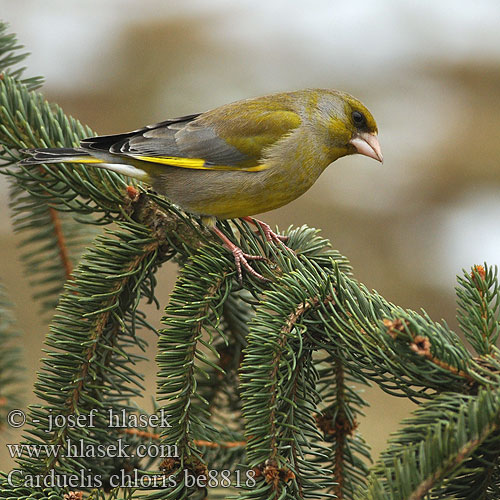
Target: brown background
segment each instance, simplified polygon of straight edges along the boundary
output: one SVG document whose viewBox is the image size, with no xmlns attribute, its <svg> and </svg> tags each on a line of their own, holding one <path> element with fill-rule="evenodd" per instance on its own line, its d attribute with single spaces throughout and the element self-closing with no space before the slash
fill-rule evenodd
<svg viewBox="0 0 500 500">
<path fill-rule="evenodd" d="M 46 75 L 44 94 L 99 133 L 122 132 L 171 117 L 202 111 L 230 101 L 271 92 L 310 87 L 329 87 L 345 90 L 360 98 L 377 118 L 385 161 L 383 166 L 362 156 L 342 159 L 329 168 L 315 186 L 296 202 L 264 216 L 265 221 L 282 226 L 307 224 L 319 228 L 353 264 L 356 278 L 394 303 L 414 309 L 424 308 L 435 320 L 443 318 L 455 328 L 454 282 L 461 268 L 486 261 L 497 265 L 500 242 L 498 235 L 500 160 L 500 35 L 496 25 L 500 10 L 497 2 L 479 2 L 468 9 L 446 2 L 355 2 L 312 1 L 306 9 L 293 2 L 232 2 L 88 1 L 76 6 L 62 1 L 0 1 L 1 13 L 33 55 L 28 60 L 29 73 Z M 38 367 L 47 321 L 40 318 L 32 301 L 16 254 L 16 237 L 12 232 L 8 216 L 5 179 L 0 177 L 0 277 L 16 306 L 19 324 L 23 331 L 27 376 L 26 403 L 34 402 L 30 387 Z M 366 393 L 372 405 L 360 427 L 377 454 L 402 417 L 413 407 L 401 399 L 390 398 L 375 388 Z M 162 304 L 166 304 L 175 274 L 173 265 L 161 271 L 160 294 Z M 18 433 L 0 436 L 0 468 L 7 469 L 10 463 L 3 443 L 19 441 Z M 146 367 L 150 392 L 154 391 L 154 338 Z M 162 312 L 150 309 L 151 323 L 158 325 Z"/>
</svg>

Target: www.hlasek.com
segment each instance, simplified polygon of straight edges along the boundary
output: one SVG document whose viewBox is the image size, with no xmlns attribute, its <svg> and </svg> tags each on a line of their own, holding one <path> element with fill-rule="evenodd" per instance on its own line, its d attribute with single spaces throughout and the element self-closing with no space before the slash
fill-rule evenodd
<svg viewBox="0 0 500 500">
<path fill-rule="evenodd" d="M 56 457 L 77 458 L 142 458 L 146 457 L 153 458 L 165 458 L 178 457 L 177 445 L 171 445 L 150 443 L 134 445 L 127 443 L 122 439 L 117 439 L 114 443 L 108 444 L 97 444 L 88 442 L 83 439 L 72 441 L 69 437 L 64 444 L 53 445 L 45 444 L 8 444 L 6 445 L 11 458 L 16 458 L 27 456 L 34 458 Z"/>
</svg>

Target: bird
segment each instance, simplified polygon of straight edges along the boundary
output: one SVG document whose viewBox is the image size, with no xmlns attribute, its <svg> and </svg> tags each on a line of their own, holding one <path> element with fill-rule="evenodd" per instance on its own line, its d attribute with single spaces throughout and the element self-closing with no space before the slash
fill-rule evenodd
<svg viewBox="0 0 500 500">
<path fill-rule="evenodd" d="M 173 118 L 129 132 L 85 138 L 78 147 L 25 149 L 23 153 L 28 156 L 19 162 L 23 166 L 54 163 L 76 163 L 107 169 L 139 180 L 151 185 L 154 190 L 185 211 L 196 216 L 221 239 L 225 247 L 232 253 L 240 282 L 243 268 L 256 278 L 267 280 L 251 267 L 249 260 L 265 260 L 263 256 L 248 254 L 223 234 L 216 224 L 218 220 L 240 218 L 262 229 L 267 242 L 284 245 L 286 238 L 273 232 L 269 225 L 251 216 L 286 205 L 305 193 L 331 163 L 346 155 L 361 154 L 383 163 L 376 122 L 369 110 L 357 99 L 348 93 L 331 89 L 306 89 L 277 93 L 236 101 L 205 112 Z"/>
</svg>

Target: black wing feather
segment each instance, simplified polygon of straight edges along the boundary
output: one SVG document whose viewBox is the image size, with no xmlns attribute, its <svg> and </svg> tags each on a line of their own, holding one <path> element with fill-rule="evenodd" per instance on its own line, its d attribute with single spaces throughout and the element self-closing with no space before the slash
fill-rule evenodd
<svg viewBox="0 0 500 500">
<path fill-rule="evenodd" d="M 219 137 L 212 128 L 200 124 L 195 121 L 201 114 L 195 114 L 168 120 L 127 133 L 95 137 L 87 139 L 81 142 L 81 147 L 90 152 L 94 150 L 113 154 L 118 156 L 135 158 L 148 157 L 161 158 L 165 157 L 198 158 L 205 160 L 207 165 L 235 165 L 248 160 L 248 157 Z"/>
<path fill-rule="evenodd" d="M 141 136 L 148 131 L 160 128 L 167 127 L 172 124 L 179 123 L 188 123 L 198 117 L 200 113 L 184 116 L 149 125 L 133 131 L 125 133 L 106 135 L 92 137 L 82 140 L 80 144 L 83 149 L 95 150 L 105 152 L 120 152 L 117 148 L 118 144 L 124 145 L 132 138 L 135 136 Z"/>
</svg>

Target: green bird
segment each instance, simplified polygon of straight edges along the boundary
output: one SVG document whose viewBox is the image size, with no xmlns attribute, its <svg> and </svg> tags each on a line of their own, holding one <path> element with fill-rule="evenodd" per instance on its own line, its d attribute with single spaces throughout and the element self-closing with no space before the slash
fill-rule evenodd
<svg viewBox="0 0 500 500">
<path fill-rule="evenodd" d="M 265 279 L 250 266 L 248 260 L 262 260 L 263 256 L 247 255 L 215 226 L 218 219 L 241 218 L 261 227 L 268 241 L 278 243 L 285 239 L 272 231 L 269 225 L 250 216 L 280 207 L 296 199 L 311 187 L 328 165 L 343 156 L 359 153 L 382 162 L 383 158 L 377 136 L 377 125 L 372 115 L 360 101 L 345 92 L 325 89 L 309 89 L 270 95 L 233 102 L 203 113 L 174 118 L 127 133 L 94 137 L 83 140 L 78 148 L 46 148 L 24 150 L 31 156 L 21 161 L 22 165 L 54 163 L 81 163 L 107 169 L 144 181 L 185 211 L 199 216 L 223 241 L 234 257 L 240 281 L 243 267 L 254 276 Z"/>
</svg>

